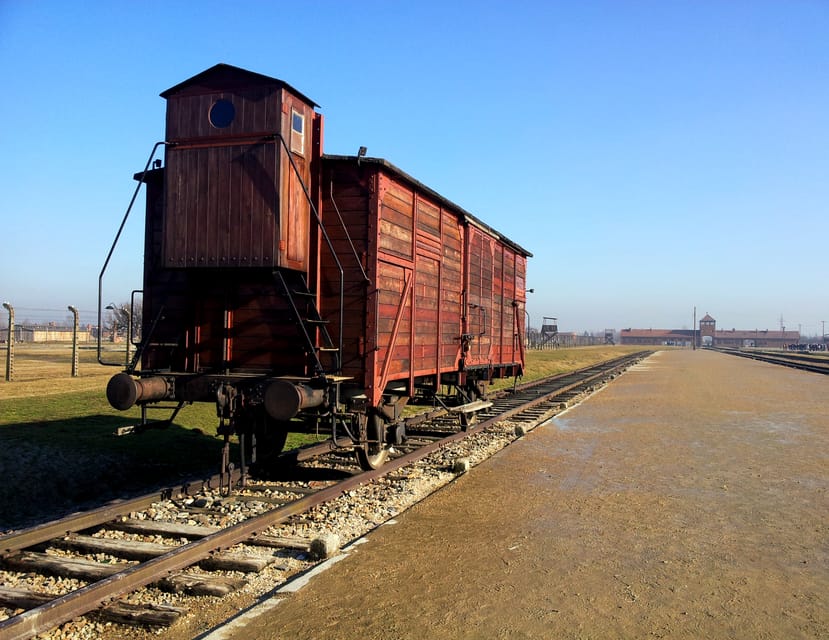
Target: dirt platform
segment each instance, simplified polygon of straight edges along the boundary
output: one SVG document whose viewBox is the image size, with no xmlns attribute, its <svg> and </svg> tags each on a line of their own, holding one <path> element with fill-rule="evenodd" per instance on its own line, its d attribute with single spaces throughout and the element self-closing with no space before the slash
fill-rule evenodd
<svg viewBox="0 0 829 640">
<path fill-rule="evenodd" d="M 828 378 L 706 351 L 667 351 L 656 354 L 577 407 L 530 434 L 401 517 L 397 525 L 381 527 L 345 559 L 264 614 L 211 636 L 227 638 L 403 639 L 442 638 L 829 638 L 829 463 Z"/>
</svg>

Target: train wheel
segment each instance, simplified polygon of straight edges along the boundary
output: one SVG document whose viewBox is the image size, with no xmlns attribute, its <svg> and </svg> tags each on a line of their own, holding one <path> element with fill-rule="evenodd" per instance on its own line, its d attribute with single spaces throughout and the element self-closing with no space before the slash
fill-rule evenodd
<svg viewBox="0 0 829 640">
<path fill-rule="evenodd" d="M 245 445 L 245 454 L 250 466 L 251 474 L 260 477 L 265 477 L 274 470 L 277 458 L 283 450 L 286 443 L 288 432 L 287 424 L 274 419 L 262 411 L 253 419 L 251 428 L 247 433 Z M 250 435 L 255 436 L 255 460 L 253 460 L 254 448 Z"/>
<path fill-rule="evenodd" d="M 381 416 L 373 415 L 368 417 L 367 432 L 367 436 L 368 442 L 356 449 L 356 453 L 359 464 L 365 470 L 372 470 L 380 468 L 385 462 L 388 456 L 389 449 L 384 442 L 384 430 L 385 425 Z"/>
</svg>

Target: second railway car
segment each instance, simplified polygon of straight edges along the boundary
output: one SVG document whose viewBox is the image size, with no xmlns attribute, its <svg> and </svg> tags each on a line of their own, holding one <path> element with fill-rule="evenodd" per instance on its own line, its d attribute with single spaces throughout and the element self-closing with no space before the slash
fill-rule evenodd
<svg viewBox="0 0 829 640">
<path fill-rule="evenodd" d="M 350 446 L 366 469 L 382 465 L 390 446 L 405 440 L 401 409 L 413 399 L 457 405 L 462 417 L 479 407 L 493 378 L 522 375 L 524 364 L 523 341 L 526 265 L 529 252 L 383 159 L 323 154 L 323 119 L 310 99 L 278 79 L 220 63 L 161 94 L 168 101 L 164 159 L 136 176 L 147 189 L 142 324 L 142 338 L 130 367 L 110 380 L 106 393 L 112 406 L 123 410 L 139 403 L 146 421 L 146 408 L 157 403 L 215 402 L 223 433 L 239 435 L 257 471 L 265 473 L 291 431 L 326 431 L 338 446 Z"/>
</svg>

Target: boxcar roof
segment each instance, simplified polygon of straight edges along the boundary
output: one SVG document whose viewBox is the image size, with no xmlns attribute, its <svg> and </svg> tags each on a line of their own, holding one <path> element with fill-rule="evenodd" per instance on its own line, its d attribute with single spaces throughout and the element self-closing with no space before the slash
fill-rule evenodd
<svg viewBox="0 0 829 640">
<path fill-rule="evenodd" d="M 494 229 L 461 207 L 422 183 L 383 158 L 353 156 L 324 154 L 322 159 L 334 161 L 348 161 L 369 164 L 377 165 L 420 190 L 427 193 L 442 204 L 458 212 L 463 219 L 487 232 L 500 240 L 521 254 L 526 257 L 533 257 L 531 253 L 516 243 Z"/>
<path fill-rule="evenodd" d="M 315 107 L 319 106 L 312 100 L 282 80 L 223 63 L 220 63 L 168 89 L 159 95 L 165 99 L 174 94 L 190 89 L 196 93 L 218 91 L 254 86 L 277 86 L 288 90 L 309 104 Z"/>
</svg>

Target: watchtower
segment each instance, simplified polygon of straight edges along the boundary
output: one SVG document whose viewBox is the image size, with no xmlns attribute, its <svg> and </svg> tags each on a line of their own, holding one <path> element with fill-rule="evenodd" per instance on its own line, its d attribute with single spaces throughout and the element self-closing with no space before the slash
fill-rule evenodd
<svg viewBox="0 0 829 640">
<path fill-rule="evenodd" d="M 699 322 L 700 341 L 702 346 L 712 346 L 714 343 L 716 331 L 716 321 L 707 313 Z"/>
</svg>

